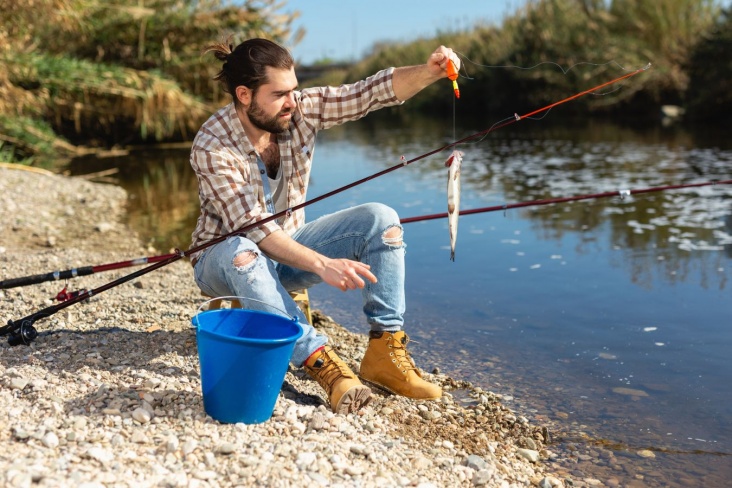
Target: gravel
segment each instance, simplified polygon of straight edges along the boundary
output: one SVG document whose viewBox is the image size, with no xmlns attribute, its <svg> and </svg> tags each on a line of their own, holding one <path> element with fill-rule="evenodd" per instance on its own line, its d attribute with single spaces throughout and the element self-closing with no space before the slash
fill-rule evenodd
<svg viewBox="0 0 732 488">
<path fill-rule="evenodd" d="M 36 321 L 39 337 L 29 346 L 10 347 L 3 338 L 0 349 L 0 485 L 12 487 L 160 487 L 291 486 L 319 485 L 351 487 L 392 486 L 478 486 L 491 487 L 583 485 L 547 472 L 546 427 L 534 425 L 502 404 L 500 395 L 441 374 L 424 374 L 444 387 L 445 396 L 437 402 L 416 402 L 377 391 L 371 404 L 356 415 L 335 415 L 328 409 L 321 388 L 300 369 L 289 369 L 271 419 L 258 425 L 222 424 L 207 416 L 203 409 L 195 332 L 189 322 L 204 300 L 194 283 L 189 262 L 182 259 Z M 0 227 L 0 280 L 83 266 L 117 262 L 160 252 L 146 248 L 124 223 L 126 194 L 121 188 L 43 172 L 0 167 L 0 203 L 5 210 Z M 65 283 L 52 282 L 0 291 L 0 326 L 51 306 Z M 356 371 L 367 342 L 366 336 L 347 331 L 320 310 L 314 310 L 314 325 L 328 334 L 335 347 Z M 69 281 L 67 291 L 95 288 L 142 268 L 138 267 L 100 273 Z"/>
</svg>

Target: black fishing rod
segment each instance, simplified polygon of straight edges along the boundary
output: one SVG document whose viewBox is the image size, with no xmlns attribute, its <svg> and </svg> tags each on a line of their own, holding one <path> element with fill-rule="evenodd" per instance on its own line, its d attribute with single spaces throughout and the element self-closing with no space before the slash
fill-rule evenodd
<svg viewBox="0 0 732 488">
<path fill-rule="evenodd" d="M 459 215 L 469 215 L 497 211 L 503 211 L 511 209 L 546 205 L 576 201 L 614 197 L 618 197 L 622 198 L 632 195 L 649 193 L 689 188 L 732 184 L 732 179 L 728 180 L 716 180 L 694 183 L 661 186 L 638 189 L 631 189 L 611 191 L 598 193 L 536 200 L 478 208 L 460 211 Z M 448 213 L 438 213 L 421 216 L 401 219 L 401 224 L 444 218 L 448 217 Z"/>
<path fill-rule="evenodd" d="M 159 256 L 160 260 L 149 266 L 91 290 L 84 290 L 71 295 L 69 299 L 48 307 L 18 320 L 10 320 L 6 326 L 0 327 L 0 336 L 8 335 L 8 343 L 12 346 L 23 344 L 28 345 L 37 338 L 38 333 L 34 325 L 37 320 L 51 316 L 59 311 L 77 303 L 89 299 L 95 295 L 122 284 L 191 255 L 236 235 L 242 234 L 258 226 L 320 201 L 442 151 L 485 135 L 509 124 L 520 121 L 551 109 L 557 106 L 636 75 L 648 69 L 650 65 L 571 96 L 521 116 L 517 114 L 503 122 L 495 124 L 487 129 L 468 136 L 439 148 L 408 160 L 403 157 L 401 163 L 331 191 L 283 211 L 277 213 L 195 247 L 185 251 L 176 249 L 175 253 L 163 256 Z M 28 279 L 39 279 L 37 275 Z M 74 270 L 69 270 L 71 276 Z"/>
</svg>

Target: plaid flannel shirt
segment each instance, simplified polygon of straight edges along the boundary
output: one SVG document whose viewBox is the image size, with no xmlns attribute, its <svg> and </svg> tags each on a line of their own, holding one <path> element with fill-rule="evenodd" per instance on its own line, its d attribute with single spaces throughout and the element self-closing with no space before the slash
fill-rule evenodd
<svg viewBox="0 0 732 488">
<path fill-rule="evenodd" d="M 271 216 L 264 201 L 265 193 L 255 150 L 245 134 L 232 102 L 219 110 L 206 121 L 194 139 L 189 161 L 198 179 L 200 207 L 201 213 L 192 236 L 192 248 Z M 358 119 L 374 110 L 402 103 L 395 96 L 392 84 L 393 67 L 358 82 L 338 87 L 307 88 L 296 92 L 297 109 L 293 114 L 288 130 L 277 135 L 281 159 L 282 174 L 286 177 L 288 209 L 305 202 L 317 132 L 342 123 Z M 243 235 L 257 243 L 276 230 L 282 229 L 290 235 L 305 223 L 305 209 L 299 209 L 287 215 L 281 225 L 273 220 L 246 231 Z M 194 263 L 203 251 L 198 251 L 190 256 Z"/>
</svg>

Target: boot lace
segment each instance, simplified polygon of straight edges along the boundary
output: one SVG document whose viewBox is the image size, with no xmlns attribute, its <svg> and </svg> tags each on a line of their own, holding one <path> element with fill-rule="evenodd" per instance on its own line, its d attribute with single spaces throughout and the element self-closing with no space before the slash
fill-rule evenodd
<svg viewBox="0 0 732 488">
<path fill-rule="evenodd" d="M 346 364 L 340 360 L 333 359 L 331 356 L 332 349 L 327 348 L 316 362 L 323 360 L 322 365 L 318 368 L 312 367 L 308 368 L 313 372 L 316 379 L 329 395 L 335 383 L 341 378 L 350 378 L 352 375 Z"/>
<path fill-rule="evenodd" d="M 406 375 L 409 370 L 414 371 L 420 376 L 415 363 L 409 354 L 406 348 L 407 345 L 410 341 L 406 333 L 403 337 L 402 342 L 392 337 L 387 348 L 392 349 L 389 354 L 392 359 L 392 361 L 401 372 Z"/>
</svg>

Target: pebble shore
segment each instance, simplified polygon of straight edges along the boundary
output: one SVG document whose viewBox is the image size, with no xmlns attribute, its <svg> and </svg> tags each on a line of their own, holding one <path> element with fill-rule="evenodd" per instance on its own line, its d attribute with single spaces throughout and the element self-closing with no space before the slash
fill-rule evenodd
<svg viewBox="0 0 732 488">
<path fill-rule="evenodd" d="M 547 448 L 548 431 L 504 406 L 499 395 L 442 374 L 424 374 L 444 387 L 445 396 L 437 402 L 416 402 L 375 390 L 375 400 L 358 414 L 334 415 L 328 408 L 321 388 L 300 369 L 289 369 L 271 419 L 258 425 L 221 424 L 204 413 L 195 333 L 190 320 L 204 300 L 194 283 L 189 261 L 182 260 L 100 293 L 86 303 L 75 304 L 35 323 L 40 335 L 30 346 L 11 347 L 0 337 L 0 485 L 10 487 L 154 487 L 305 486 L 366 487 L 416 486 L 421 488 L 462 486 L 513 487 L 588 486 L 548 472 L 545 461 L 553 455 Z M 124 223 L 126 193 L 120 188 L 52 174 L 0 167 L 0 203 L 5 211 L 0 224 L 0 280 L 84 266 L 118 262 L 161 252 L 145 248 Z M 64 283 L 52 282 L 0 291 L 0 326 L 52 305 Z M 349 332 L 317 309 L 313 320 L 356 372 L 367 343 L 366 335 Z M 95 274 L 68 282 L 69 291 L 95 288 L 141 268 L 136 267 Z"/>
</svg>

